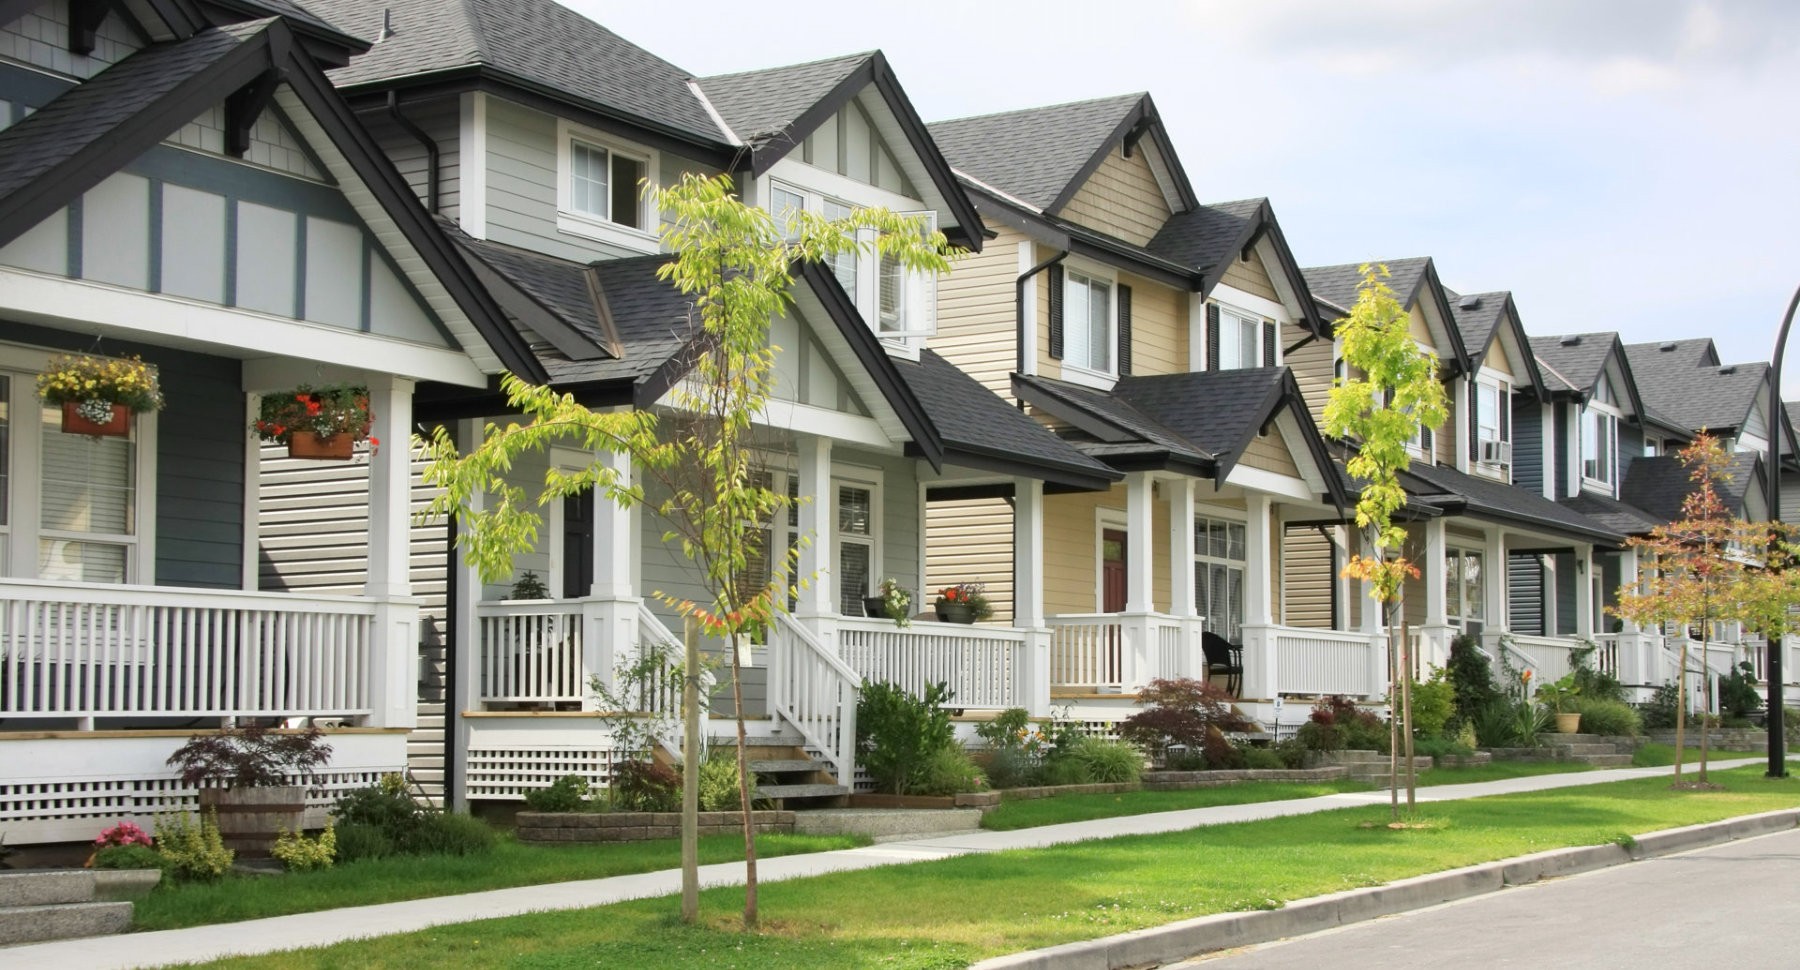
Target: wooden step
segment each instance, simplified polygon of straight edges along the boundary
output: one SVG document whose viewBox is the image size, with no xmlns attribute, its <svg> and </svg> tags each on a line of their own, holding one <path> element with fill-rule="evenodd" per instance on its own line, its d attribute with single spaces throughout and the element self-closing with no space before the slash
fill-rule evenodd
<svg viewBox="0 0 1800 970">
<path fill-rule="evenodd" d="M 771 759 L 769 760 L 749 760 L 748 767 L 751 772 L 757 774 L 769 774 L 795 772 L 813 772 L 827 769 L 821 764 L 810 759 Z"/>
</svg>

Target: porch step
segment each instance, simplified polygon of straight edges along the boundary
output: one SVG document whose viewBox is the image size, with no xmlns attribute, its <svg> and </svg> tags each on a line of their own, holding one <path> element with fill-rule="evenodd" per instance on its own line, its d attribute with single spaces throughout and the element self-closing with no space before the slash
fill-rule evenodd
<svg viewBox="0 0 1800 970">
<path fill-rule="evenodd" d="M 44 870 L 0 873 L 0 946 L 116 934 L 128 929 L 132 919 L 133 904 L 129 902 L 95 901 L 96 883 L 94 873 L 88 870 Z"/>
<path fill-rule="evenodd" d="M 756 793 L 758 797 L 785 802 L 791 799 L 809 799 L 836 798 L 849 795 L 851 789 L 844 785 L 820 783 L 792 784 L 759 785 Z"/>
<path fill-rule="evenodd" d="M 751 772 L 758 775 L 797 772 L 811 772 L 824 770 L 821 764 L 810 759 L 796 758 L 794 759 L 780 759 L 748 760 L 748 767 Z"/>
</svg>

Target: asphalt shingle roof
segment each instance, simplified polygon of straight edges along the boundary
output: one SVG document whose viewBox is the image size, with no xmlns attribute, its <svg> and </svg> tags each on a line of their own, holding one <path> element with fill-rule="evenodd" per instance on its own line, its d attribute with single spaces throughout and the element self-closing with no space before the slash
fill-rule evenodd
<svg viewBox="0 0 1800 970">
<path fill-rule="evenodd" d="M 1218 267 L 1233 260 L 1266 203 L 1266 199 L 1257 198 L 1205 205 L 1171 216 L 1144 248 L 1153 254 L 1182 265 L 1202 270 Z"/>
<path fill-rule="evenodd" d="M 1558 500 L 1560 504 L 1615 531 L 1628 536 L 1647 534 L 1663 521 L 1641 509 L 1625 502 L 1583 491 L 1579 496 Z"/>
<path fill-rule="evenodd" d="M 705 78 L 699 82 L 706 97 L 738 138 L 747 143 L 757 143 L 788 131 L 804 112 L 823 99 L 840 83 L 874 56 L 872 51 L 813 62 Z"/>
<path fill-rule="evenodd" d="M 1430 262 L 1429 256 L 1387 260 L 1370 260 L 1364 262 L 1305 268 L 1301 271 L 1312 294 L 1340 307 L 1349 308 L 1356 304 L 1363 279 L 1361 265 L 1387 265 L 1390 275 L 1387 284 L 1404 306 L 1410 307 L 1416 297 Z"/>
<path fill-rule="evenodd" d="M 1416 493 L 1432 504 L 1450 511 L 1462 511 L 1480 518 L 1494 518 L 1517 522 L 1616 544 L 1623 543 L 1626 534 L 1571 508 L 1545 498 L 1537 492 L 1492 479 L 1460 472 L 1451 467 L 1418 463 L 1403 474 L 1409 494 Z"/>
<path fill-rule="evenodd" d="M 257 12 L 265 16 L 271 15 L 284 17 L 298 25 L 314 28 L 314 32 L 327 32 L 340 35 L 349 40 L 359 39 L 366 44 L 369 38 L 359 38 L 326 21 L 313 13 L 300 3 L 293 0 L 221 0 L 225 5 L 247 11 Z"/>
<path fill-rule="evenodd" d="M 1269 367 L 1197 372 L 1154 376 L 1135 376 L 1119 379 L 1114 393 L 1161 425 L 1216 457 L 1235 457 L 1260 428 L 1267 416 L 1271 399 L 1280 393 L 1287 368 Z"/>
<path fill-rule="evenodd" d="M 1483 354 L 1503 319 L 1505 304 L 1510 295 L 1507 291 L 1465 294 L 1446 291 L 1452 310 L 1453 318 L 1465 346 L 1472 356 Z M 1471 301 L 1474 305 L 1464 306 Z"/>
<path fill-rule="evenodd" d="M 307 7 L 347 32 L 372 39 L 381 36 L 384 11 L 391 12 L 392 33 L 330 76 L 339 87 L 372 85 L 408 77 L 476 68 L 550 90 L 571 99 L 640 118 L 678 134 L 723 146 L 726 139 L 688 83 L 690 73 L 644 50 L 584 16 L 549 0 L 350 0 L 305 0 Z"/>
<path fill-rule="evenodd" d="M 1130 441 L 1102 440 L 1080 432 L 1064 436 L 1084 453 L 1101 458 L 1143 455 L 1167 455 L 1176 459 L 1198 464 L 1211 464 L 1216 457 L 1200 445 L 1187 439 L 1116 394 L 1051 378 L 1014 374 L 1015 387 L 1024 389 L 1023 396 L 1030 400 L 1054 399 L 1064 405 L 1076 407 L 1114 429 Z"/>
<path fill-rule="evenodd" d="M 182 85 L 217 65 L 273 21 L 266 19 L 205 30 L 186 40 L 148 47 L 122 60 L 86 82 L 73 87 L 14 126 L 0 133 L 0 199 L 26 188 L 84 150 L 107 138 L 114 130 Z"/>
<path fill-rule="evenodd" d="M 1722 366 L 1708 363 L 1711 340 L 1677 341 L 1674 349 L 1664 352 L 1662 343 L 1631 344 L 1625 348 L 1641 398 L 1652 409 L 1681 428 L 1696 432 L 1703 428 L 1733 429 L 1741 426 L 1765 385 L 1769 365 L 1763 362 Z"/>
<path fill-rule="evenodd" d="M 1683 502 L 1695 487 L 1691 474 L 1678 455 L 1665 454 L 1639 458 L 1632 461 L 1620 491 L 1623 500 L 1661 522 L 1673 522 L 1683 518 Z M 1728 480 L 1719 486 L 1719 492 L 1727 507 L 1735 512 L 1743 511 L 1746 496 L 1755 481 L 1759 462 L 1758 455 L 1739 451 L 1733 454 L 1727 470 Z"/>
<path fill-rule="evenodd" d="M 470 237 L 453 227 L 446 226 L 445 232 L 469 254 L 503 276 L 545 310 L 600 348 L 609 346 L 610 338 L 602 324 L 600 310 L 594 302 L 587 265 L 507 245 Z"/>
<path fill-rule="evenodd" d="M 1618 341 L 1618 334 L 1611 332 L 1590 333 L 1554 336 L 1531 336 L 1529 341 L 1532 354 L 1551 370 L 1545 372 L 1546 381 L 1555 390 L 1567 389 L 1582 393 L 1591 392 L 1600 379 L 1609 354 Z"/>
<path fill-rule="evenodd" d="M 1056 201 L 1145 95 L 1134 94 L 936 122 L 927 127 L 943 154 L 954 168 L 1043 211 Z"/>
</svg>

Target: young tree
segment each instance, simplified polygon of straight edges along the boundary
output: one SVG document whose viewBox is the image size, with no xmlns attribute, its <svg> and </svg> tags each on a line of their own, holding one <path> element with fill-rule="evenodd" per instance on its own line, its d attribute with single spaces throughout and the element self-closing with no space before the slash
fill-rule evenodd
<svg viewBox="0 0 1800 970">
<path fill-rule="evenodd" d="M 1411 466 L 1407 447 L 1422 426 L 1437 429 L 1447 418 L 1446 396 L 1438 375 L 1438 360 L 1411 337 L 1408 315 L 1384 280 L 1390 275 L 1385 265 L 1362 265 L 1363 280 L 1356 305 L 1338 327 L 1348 374 L 1334 382 L 1324 414 L 1326 434 L 1351 441 L 1356 449 L 1346 464 L 1349 474 L 1364 483 L 1357 502 L 1355 520 L 1370 556 L 1358 551 L 1350 557 L 1343 575 L 1366 582 L 1389 638 L 1390 707 L 1397 683 L 1404 696 L 1411 681 L 1407 648 L 1394 629 L 1407 577 L 1418 577 L 1419 569 L 1403 555 L 1408 532 L 1393 519 L 1407 501 L 1398 475 Z M 1406 736 L 1408 773 L 1407 794 L 1409 810 L 1416 799 L 1412 766 L 1410 710 L 1403 695 L 1390 749 L 1391 807 L 1398 819 L 1397 769 L 1401 734 Z"/>
<path fill-rule="evenodd" d="M 527 424 L 488 425 L 483 442 L 464 456 L 441 428 L 432 444 L 427 480 L 443 489 L 427 513 L 455 515 L 462 554 L 490 581 L 510 575 L 513 557 L 532 548 L 543 521 L 540 509 L 591 488 L 620 505 L 645 507 L 665 523 L 664 542 L 677 545 L 707 592 L 705 603 L 655 592 L 684 617 L 688 631 L 683 668 L 683 919 L 698 919 L 697 830 L 700 656 L 696 629 L 721 641 L 731 664 L 746 869 L 745 928 L 757 924 L 756 860 L 738 647 L 752 632 L 768 628 L 794 591 L 812 580 L 797 574 L 798 547 L 778 556 L 761 548 L 764 524 L 785 513 L 792 500 L 760 483 L 757 425 L 775 389 L 778 348 L 770 343 L 771 322 L 790 308 L 797 265 L 875 249 L 911 271 L 945 272 L 955 251 L 917 218 L 868 208 L 834 222 L 806 212 L 786 212 L 784 228 L 766 211 L 747 206 L 735 196 L 730 178 L 688 175 L 671 188 L 648 191 L 652 210 L 669 215 L 661 234 L 673 257 L 658 273 L 691 301 L 688 370 L 666 410 L 593 411 L 566 395 L 506 375 L 502 387 Z M 542 486 L 530 494 L 505 478 L 516 459 L 556 444 L 572 445 L 597 457 L 573 473 L 552 466 Z M 656 490 L 620 478 L 604 455 L 624 454 Z M 746 567 L 765 553 L 771 565 L 766 581 Z"/>
<path fill-rule="evenodd" d="M 1698 627 L 1701 632 L 1703 669 L 1714 622 L 1750 619 L 1770 623 L 1757 599 L 1743 595 L 1760 584 L 1752 567 L 1768 551 L 1770 533 L 1767 525 L 1753 525 L 1732 514 L 1718 491 L 1729 479 L 1730 457 L 1715 438 L 1703 431 L 1679 455 L 1695 486 L 1682 503 L 1683 519 L 1654 528 L 1647 537 L 1632 537 L 1629 544 L 1647 556 L 1652 568 L 1635 587 L 1622 587 L 1616 614 L 1646 627 L 1670 622 L 1684 627 L 1679 665 L 1674 784 L 1681 784 L 1687 708 L 1688 628 Z M 1698 783 L 1707 784 L 1708 733 L 1702 723 Z M 1710 676 L 1702 674 L 1703 698 L 1710 698 Z"/>
</svg>

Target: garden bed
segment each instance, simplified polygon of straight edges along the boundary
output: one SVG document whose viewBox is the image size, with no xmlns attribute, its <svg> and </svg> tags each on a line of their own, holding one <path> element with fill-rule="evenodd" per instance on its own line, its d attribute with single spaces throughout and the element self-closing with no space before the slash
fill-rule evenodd
<svg viewBox="0 0 1800 970">
<path fill-rule="evenodd" d="M 595 843 L 630 842 L 680 838 L 681 813 L 649 812 L 596 813 L 592 812 L 558 813 L 519 812 L 516 817 L 517 837 L 521 843 Z M 703 812 L 698 814 L 700 836 L 732 834 L 742 831 L 742 814 L 738 812 Z M 794 811 L 752 811 L 752 820 L 757 833 L 791 835 L 794 831 Z"/>
</svg>

